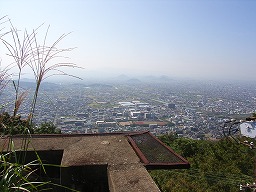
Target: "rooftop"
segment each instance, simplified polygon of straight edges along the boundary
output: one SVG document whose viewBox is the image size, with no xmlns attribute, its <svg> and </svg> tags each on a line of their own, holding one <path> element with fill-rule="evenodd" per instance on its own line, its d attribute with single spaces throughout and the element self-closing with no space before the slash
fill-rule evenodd
<svg viewBox="0 0 256 192">
<path fill-rule="evenodd" d="M 146 169 L 157 169 L 162 168 L 166 169 L 179 168 L 189 168 L 189 163 L 184 159 L 148 132 L 134 132 L 130 133 L 89 134 L 76 134 L 68 135 L 64 134 L 56 135 L 32 135 L 32 138 L 29 138 L 29 150 L 34 151 L 35 149 L 43 160 L 52 163 L 62 165 L 61 171 L 56 176 L 61 177 L 60 184 L 66 185 L 73 182 L 73 178 L 72 174 L 79 175 L 79 190 L 84 191 L 85 187 L 88 191 L 88 187 L 83 183 L 93 182 L 93 186 L 100 186 L 97 181 L 101 182 L 105 180 L 99 189 L 93 191 L 104 191 L 117 192 L 130 191 L 128 192 L 147 191 L 156 192 L 160 191 L 148 173 Z M 12 140 L 16 149 L 20 151 L 20 147 L 24 141 L 24 136 L 13 136 Z M 9 137 L 3 137 L 0 141 L 1 146 L 5 151 L 6 142 Z M 90 180 L 84 178 L 95 178 Z M 68 187 L 74 187 L 70 185 Z"/>
</svg>

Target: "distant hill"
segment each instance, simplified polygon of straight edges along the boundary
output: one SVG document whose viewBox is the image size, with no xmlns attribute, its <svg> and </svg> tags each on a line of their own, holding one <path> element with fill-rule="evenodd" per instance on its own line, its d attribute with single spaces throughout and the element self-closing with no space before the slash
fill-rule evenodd
<svg viewBox="0 0 256 192">
<path fill-rule="evenodd" d="M 159 77 L 159 80 L 165 81 L 169 81 L 173 79 L 171 79 L 167 76 L 163 75 Z"/>
<path fill-rule="evenodd" d="M 128 78 L 131 78 L 126 75 L 123 74 L 118 76 L 117 75 L 116 79 L 125 81 L 128 80 L 130 79 Z"/>
<path fill-rule="evenodd" d="M 130 84 L 134 84 L 141 83 L 141 81 L 139 79 L 133 78 L 126 81 L 126 82 Z"/>
<path fill-rule="evenodd" d="M 20 87 L 22 87 L 24 89 L 35 89 L 36 85 L 36 84 L 35 80 L 31 79 L 21 79 L 20 83 Z M 40 89 L 47 90 L 55 90 L 61 87 L 61 86 L 55 83 L 46 82 L 42 82 L 41 85 Z M 14 82 L 17 83 L 17 81 Z"/>
<path fill-rule="evenodd" d="M 114 88 L 114 86 L 105 84 L 95 83 L 96 84 L 92 84 L 88 85 L 88 87 L 93 88 Z"/>
<path fill-rule="evenodd" d="M 152 76 L 147 76 L 141 77 L 141 80 L 146 82 L 157 83 L 166 83 L 171 82 L 174 80 L 169 77 L 164 75 L 160 76 L 156 76 L 150 75 Z"/>
<path fill-rule="evenodd" d="M 248 146 L 242 145 L 237 142 L 233 142 L 228 138 L 224 138 L 220 140 L 211 141 L 209 140 L 195 140 L 184 138 L 179 138 L 174 135 L 166 135 L 159 137 L 162 141 L 180 154 L 189 161 L 191 168 L 186 170 L 158 170 L 150 171 L 151 175 L 162 191 L 196 191 L 200 192 L 207 191 L 209 192 L 222 191 L 228 192 L 239 191 L 239 184 L 246 185 L 246 183 L 250 183 L 254 182 L 254 172 L 255 150 L 251 150 Z"/>
<path fill-rule="evenodd" d="M 164 75 L 160 76 L 155 76 L 151 75 L 147 76 L 142 76 L 130 77 L 126 75 L 122 74 L 123 75 L 120 75 L 111 79 L 111 80 L 116 82 L 117 83 L 148 83 L 167 83 L 172 81 L 174 80 L 169 77 Z"/>
</svg>

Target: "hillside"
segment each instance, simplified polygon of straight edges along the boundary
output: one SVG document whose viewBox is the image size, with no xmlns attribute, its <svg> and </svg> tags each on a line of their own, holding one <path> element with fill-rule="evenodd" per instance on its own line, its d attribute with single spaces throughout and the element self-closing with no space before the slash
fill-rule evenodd
<svg viewBox="0 0 256 192">
<path fill-rule="evenodd" d="M 176 138 L 172 136 L 165 136 L 159 137 L 163 142 L 170 146 L 188 160 L 191 164 L 191 168 L 187 170 L 159 170 L 150 172 L 153 178 L 163 192 L 178 191 L 185 191 L 204 192 L 202 191 L 213 192 L 217 191 L 219 192 L 223 191 L 228 192 L 239 191 L 239 185 L 253 182 L 255 155 L 255 151 L 246 146 L 236 143 L 234 143 L 225 138 L 221 140 L 215 141 L 194 140 L 182 138 Z"/>
</svg>

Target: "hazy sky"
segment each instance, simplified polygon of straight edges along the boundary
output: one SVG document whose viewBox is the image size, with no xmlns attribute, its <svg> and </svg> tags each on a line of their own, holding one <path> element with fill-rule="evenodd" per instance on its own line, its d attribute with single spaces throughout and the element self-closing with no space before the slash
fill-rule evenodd
<svg viewBox="0 0 256 192">
<path fill-rule="evenodd" d="M 186 77 L 216 79 L 239 79 L 256 80 L 256 1 L 252 0 L 176 0 L 118 0 L 89 0 L 30 0 L 0 0 L 0 16 L 8 15 L 17 28 L 30 30 L 42 24 L 51 25 L 49 35 L 49 42 L 64 33 L 73 32 L 61 44 L 62 48 L 71 47 L 78 47 L 70 55 L 71 61 L 86 68 L 80 73 L 86 76 L 93 72 L 98 72 L 99 76 L 112 74 L 159 75 L 167 75 L 171 77 Z"/>
</svg>

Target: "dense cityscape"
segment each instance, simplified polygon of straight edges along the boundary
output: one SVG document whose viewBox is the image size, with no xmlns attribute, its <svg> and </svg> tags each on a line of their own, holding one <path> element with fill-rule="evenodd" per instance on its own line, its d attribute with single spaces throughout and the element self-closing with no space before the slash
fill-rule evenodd
<svg viewBox="0 0 256 192">
<path fill-rule="evenodd" d="M 227 121 L 232 118 L 240 118 L 247 116 L 255 112 L 256 100 L 256 90 L 252 83 L 243 83 L 239 82 L 233 83 L 210 81 L 203 82 L 201 81 L 175 80 L 165 77 L 158 78 L 151 81 L 142 81 L 138 79 L 129 79 L 125 80 L 120 76 L 119 83 L 113 82 L 89 83 L 68 83 L 64 84 L 56 83 L 44 83 L 40 91 L 39 98 L 36 109 L 34 123 L 50 122 L 51 121 L 60 129 L 62 133 L 99 133 L 123 131 L 135 131 L 148 130 L 156 135 L 160 135 L 170 133 L 176 133 L 177 135 L 194 139 L 214 139 L 222 137 L 222 130 L 223 122 Z M 1 110 L 10 112 L 13 108 L 13 102 L 14 98 L 9 95 L 14 95 L 11 84 L 1 96 Z M 22 117 L 26 117 L 29 112 L 28 104 L 30 100 L 28 96 L 21 106 L 19 113 Z M 30 90 L 35 85 L 31 82 L 25 81 L 21 85 L 24 90 Z"/>
</svg>

